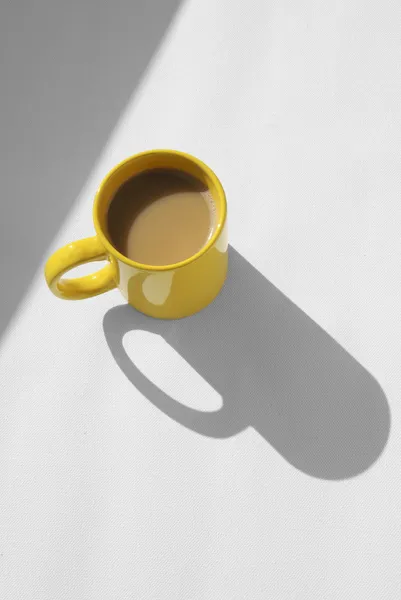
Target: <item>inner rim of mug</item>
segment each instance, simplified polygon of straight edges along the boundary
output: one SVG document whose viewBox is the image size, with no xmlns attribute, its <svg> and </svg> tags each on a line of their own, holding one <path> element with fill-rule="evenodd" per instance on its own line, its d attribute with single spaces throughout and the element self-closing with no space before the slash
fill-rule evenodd
<svg viewBox="0 0 401 600">
<path fill-rule="evenodd" d="M 224 190 L 218 178 L 210 168 L 197 158 L 182 152 L 170 150 L 150 150 L 127 158 L 111 170 L 101 183 L 96 194 L 93 209 L 93 217 L 96 231 L 102 243 L 109 253 L 116 257 L 121 261 L 136 268 L 149 271 L 164 271 L 179 268 L 196 260 L 211 248 L 219 236 L 225 224 L 227 208 Z M 215 230 L 206 244 L 195 254 L 184 260 L 174 264 L 158 266 L 139 263 L 128 258 L 117 250 L 110 240 L 107 229 L 107 217 L 108 209 L 119 187 L 129 179 L 145 171 L 160 168 L 177 169 L 194 177 L 206 185 L 210 191 L 216 206 L 217 218 Z"/>
</svg>

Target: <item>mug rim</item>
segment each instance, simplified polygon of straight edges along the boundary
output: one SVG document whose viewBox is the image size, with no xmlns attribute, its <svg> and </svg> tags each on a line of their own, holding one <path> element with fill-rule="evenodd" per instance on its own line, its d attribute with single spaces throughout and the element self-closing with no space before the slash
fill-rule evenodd
<svg viewBox="0 0 401 600">
<path fill-rule="evenodd" d="M 95 196 L 93 208 L 93 219 L 96 232 L 103 245 L 110 254 L 118 258 L 121 262 L 141 270 L 150 271 L 169 271 L 181 268 L 197 260 L 207 252 L 215 243 L 223 231 L 227 215 L 227 204 L 224 189 L 216 174 L 202 161 L 196 157 L 182 151 L 165 149 L 155 149 L 153 150 L 147 150 L 130 156 L 121 161 L 114 167 L 110 170 L 100 183 Z M 220 215 L 214 233 L 207 242 L 197 253 L 182 261 L 166 265 L 150 265 L 132 260 L 127 257 L 117 250 L 107 237 L 102 228 L 98 212 L 103 189 L 108 180 L 120 169 L 139 158 L 154 154 L 165 155 L 173 155 L 182 157 L 197 165 L 212 182 L 217 192 L 221 206 Z"/>
</svg>

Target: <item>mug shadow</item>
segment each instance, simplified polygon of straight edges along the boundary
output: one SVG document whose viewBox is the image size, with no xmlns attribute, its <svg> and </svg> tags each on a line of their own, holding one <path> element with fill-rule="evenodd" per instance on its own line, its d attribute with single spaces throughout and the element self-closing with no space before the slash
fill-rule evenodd
<svg viewBox="0 0 401 600">
<path fill-rule="evenodd" d="M 230 247 L 228 279 L 220 295 L 209 307 L 191 318 L 175 321 L 158 321 L 142 315 L 128 305 L 117 306 L 106 313 L 103 324 L 106 341 L 116 362 L 133 385 L 157 407 L 172 419 L 199 434 L 216 438 L 228 438 L 251 426 L 292 465 L 305 473 L 318 478 L 336 480 L 352 477 L 370 468 L 386 446 L 390 428 L 390 411 L 384 392 L 372 375 L 318 325 L 266 279 L 234 249 Z M 223 398 L 222 408 L 214 412 L 202 412 L 180 404 L 157 387 L 132 363 L 123 346 L 123 336 L 134 329 L 160 334 Z"/>
</svg>

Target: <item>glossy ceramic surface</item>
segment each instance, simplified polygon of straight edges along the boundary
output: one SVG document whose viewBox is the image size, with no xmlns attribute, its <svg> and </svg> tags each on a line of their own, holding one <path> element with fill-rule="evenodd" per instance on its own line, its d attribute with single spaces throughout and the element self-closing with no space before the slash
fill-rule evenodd
<svg viewBox="0 0 401 600">
<path fill-rule="evenodd" d="M 152 150 L 128 158 L 115 167 L 106 177 L 100 186 L 95 198 L 93 213 L 96 236 L 74 242 L 58 250 L 49 258 L 45 267 L 45 277 L 51 291 L 60 298 L 74 300 L 88 298 L 118 287 L 123 295 L 134 308 L 152 317 L 168 319 L 182 318 L 199 311 L 211 302 L 219 292 L 224 282 L 227 270 L 228 246 L 226 218 L 227 210 L 225 194 L 222 185 L 212 170 L 196 158 L 185 153 L 169 150 Z M 186 260 L 175 264 L 159 267 L 137 263 L 123 256 L 112 244 L 108 236 L 107 225 L 107 214 L 109 205 L 117 189 L 130 177 L 152 168 L 176 168 L 198 178 L 208 186 L 215 201 L 217 213 L 217 227 L 209 242 L 198 253 Z M 62 276 L 69 270 L 83 263 L 107 259 L 108 264 L 95 273 L 81 278 L 67 279 Z"/>
</svg>

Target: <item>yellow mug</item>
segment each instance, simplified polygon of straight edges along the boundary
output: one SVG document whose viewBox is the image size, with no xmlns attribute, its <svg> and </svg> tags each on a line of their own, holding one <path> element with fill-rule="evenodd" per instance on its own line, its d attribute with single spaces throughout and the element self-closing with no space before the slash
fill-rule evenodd
<svg viewBox="0 0 401 600">
<path fill-rule="evenodd" d="M 138 154 L 126 159 L 109 172 L 98 189 L 93 206 L 93 217 L 96 236 L 74 242 L 58 250 L 49 258 L 45 267 L 45 277 L 50 290 L 58 297 L 72 300 L 88 298 L 118 287 L 130 305 L 145 314 L 156 318 L 175 319 L 192 315 L 207 306 L 217 295 L 222 287 L 226 277 L 228 257 L 228 245 L 226 220 L 227 210 L 225 193 L 220 182 L 211 169 L 198 159 L 185 153 L 171 150 L 153 150 Z M 107 225 L 108 208 L 118 188 L 129 179 L 142 172 L 159 168 L 174 168 L 191 175 L 206 184 L 216 204 L 217 224 L 216 229 L 207 244 L 193 256 L 176 264 L 164 266 L 155 266 L 137 263 L 122 255 L 113 245 L 108 234 Z M 75 279 L 67 279 L 62 276 L 72 268 L 88 262 L 106 260 L 109 264 L 93 274 Z"/>
</svg>

